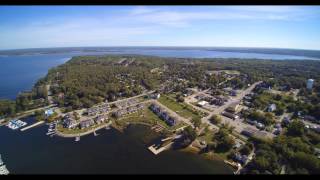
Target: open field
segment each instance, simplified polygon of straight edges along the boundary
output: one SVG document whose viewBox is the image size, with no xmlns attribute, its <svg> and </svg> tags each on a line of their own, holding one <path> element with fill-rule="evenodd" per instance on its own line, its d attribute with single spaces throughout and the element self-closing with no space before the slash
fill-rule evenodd
<svg viewBox="0 0 320 180">
<path fill-rule="evenodd" d="M 158 100 L 160 103 L 164 105 L 170 109 L 174 111 L 179 115 L 185 118 L 199 119 L 200 120 L 201 118 L 205 116 L 205 114 L 196 110 L 194 110 L 191 106 L 184 103 L 179 103 L 167 96 L 163 95 Z"/>
</svg>

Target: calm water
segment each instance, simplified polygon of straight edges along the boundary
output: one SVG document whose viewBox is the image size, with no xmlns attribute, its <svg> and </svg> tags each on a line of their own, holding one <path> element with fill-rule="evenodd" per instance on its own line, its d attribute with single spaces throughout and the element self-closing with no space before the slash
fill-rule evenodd
<svg viewBox="0 0 320 180">
<path fill-rule="evenodd" d="M 180 173 L 223 174 L 233 173 L 230 168 L 220 161 L 211 161 L 194 154 L 176 151 L 166 151 L 156 156 L 147 150 L 146 142 L 150 141 L 156 137 L 150 130 L 144 126 L 135 125 L 128 128 L 123 134 L 113 129 L 107 130 L 100 130 L 97 136 L 89 135 L 81 138 L 80 142 L 75 142 L 73 138 L 69 139 L 56 137 L 51 138 L 45 135 L 47 126 L 43 126 L 22 132 L 10 130 L 6 127 L 0 127 L 0 135 L 1 139 L 0 151 L 9 171 L 13 174 L 113 174 L 129 174 L 140 173 L 147 174 L 151 173 L 156 174 L 164 173 L 169 174 Z"/>
</svg>

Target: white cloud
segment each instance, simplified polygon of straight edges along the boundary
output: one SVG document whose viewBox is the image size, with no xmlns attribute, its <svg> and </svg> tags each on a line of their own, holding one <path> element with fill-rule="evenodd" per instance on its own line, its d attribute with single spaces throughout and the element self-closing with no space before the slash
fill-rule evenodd
<svg viewBox="0 0 320 180">
<path fill-rule="evenodd" d="M 200 7 L 199 9 L 193 8 L 198 11 L 187 10 L 183 11 L 171 10 L 162 10 L 159 8 L 139 7 L 132 10 L 130 18 L 133 21 L 138 21 L 146 23 L 164 25 L 176 27 L 185 27 L 193 22 L 207 20 L 207 21 L 218 20 L 266 20 L 291 21 L 300 20 L 303 18 L 309 17 L 311 14 L 304 10 L 299 7 L 281 6 L 231 6 L 229 7 L 223 7 L 218 10 L 216 7 L 211 9 L 207 8 Z"/>
</svg>

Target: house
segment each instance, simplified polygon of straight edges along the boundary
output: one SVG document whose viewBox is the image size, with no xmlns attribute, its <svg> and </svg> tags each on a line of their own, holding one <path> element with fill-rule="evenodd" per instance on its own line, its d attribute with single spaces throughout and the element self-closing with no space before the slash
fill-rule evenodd
<svg viewBox="0 0 320 180">
<path fill-rule="evenodd" d="M 77 127 L 79 123 L 70 115 L 65 115 L 63 119 L 63 127 L 65 128 L 72 129 L 76 127 L 76 125 Z"/>
<path fill-rule="evenodd" d="M 229 94 L 232 96 L 236 96 L 237 95 L 237 91 L 235 90 L 231 90 Z"/>
<path fill-rule="evenodd" d="M 268 133 L 267 135 L 267 132 L 257 130 L 253 128 L 249 127 L 248 127 L 244 129 L 243 129 L 241 133 L 242 134 L 246 136 L 251 137 L 263 138 L 267 137 Z"/>
<path fill-rule="evenodd" d="M 272 112 L 276 110 L 276 105 L 274 104 L 273 104 L 269 105 L 269 107 L 267 109 L 268 112 Z"/>
<path fill-rule="evenodd" d="M 48 117 L 54 114 L 54 113 L 53 109 L 49 109 L 45 110 L 45 114 L 47 118 Z"/>
<path fill-rule="evenodd" d="M 122 109 L 120 110 L 119 110 L 115 112 L 113 112 L 113 116 L 117 118 L 119 118 L 126 114 L 126 110 Z"/>
<path fill-rule="evenodd" d="M 286 124 L 290 124 L 291 123 L 291 119 L 288 117 L 284 117 L 282 121 L 283 122 Z"/>
<path fill-rule="evenodd" d="M 239 107 L 239 102 L 238 101 L 233 103 L 226 109 L 228 112 L 232 112 L 233 113 L 238 111 Z"/>
<path fill-rule="evenodd" d="M 167 124 L 170 126 L 174 126 L 176 124 L 176 120 L 172 117 L 171 117 L 167 120 Z"/>
<path fill-rule="evenodd" d="M 198 105 L 202 107 L 203 106 L 208 104 L 208 102 L 206 101 L 202 101 L 198 102 Z"/>
<path fill-rule="evenodd" d="M 246 155 L 242 155 L 238 153 L 234 156 L 234 160 L 236 160 L 236 161 L 241 163 L 244 164 L 247 162 L 248 158 Z"/>
<path fill-rule="evenodd" d="M 106 115 L 100 115 L 95 118 L 95 122 L 98 124 L 102 123 L 108 119 L 108 116 Z"/>
<path fill-rule="evenodd" d="M 303 117 L 305 121 L 306 120 L 313 122 L 317 122 L 317 119 L 315 117 L 308 115 L 306 115 Z"/>
<path fill-rule="evenodd" d="M 93 125 L 94 123 L 95 122 L 91 119 L 87 119 L 80 122 L 80 128 L 82 129 L 87 128 Z"/>
<path fill-rule="evenodd" d="M 159 106 L 155 104 L 151 104 L 149 108 L 162 119 L 170 126 L 174 126 L 176 123 L 176 119 L 170 116 L 166 111 L 162 110 Z"/>
<path fill-rule="evenodd" d="M 239 118 L 240 117 L 236 115 L 225 111 L 221 113 L 223 114 L 221 115 L 223 115 L 229 118 L 234 119 L 234 120 Z"/>
<path fill-rule="evenodd" d="M 160 94 L 158 93 L 154 93 L 156 94 L 152 94 L 151 97 L 151 98 L 155 99 L 159 99 L 160 98 Z"/>
</svg>

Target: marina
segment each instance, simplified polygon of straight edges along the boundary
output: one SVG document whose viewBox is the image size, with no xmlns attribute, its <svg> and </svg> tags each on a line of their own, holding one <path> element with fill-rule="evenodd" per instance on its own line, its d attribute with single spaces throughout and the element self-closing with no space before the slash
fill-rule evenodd
<svg viewBox="0 0 320 180">
<path fill-rule="evenodd" d="M 0 175 L 8 175 L 9 173 L 8 168 L 7 170 L 6 166 L 2 160 L 1 153 L 0 156 Z"/>
<path fill-rule="evenodd" d="M 8 127 L 13 130 L 15 130 L 27 125 L 27 123 L 20 120 L 14 119 L 12 121 L 11 119 L 7 125 L 7 127 Z"/>
</svg>

